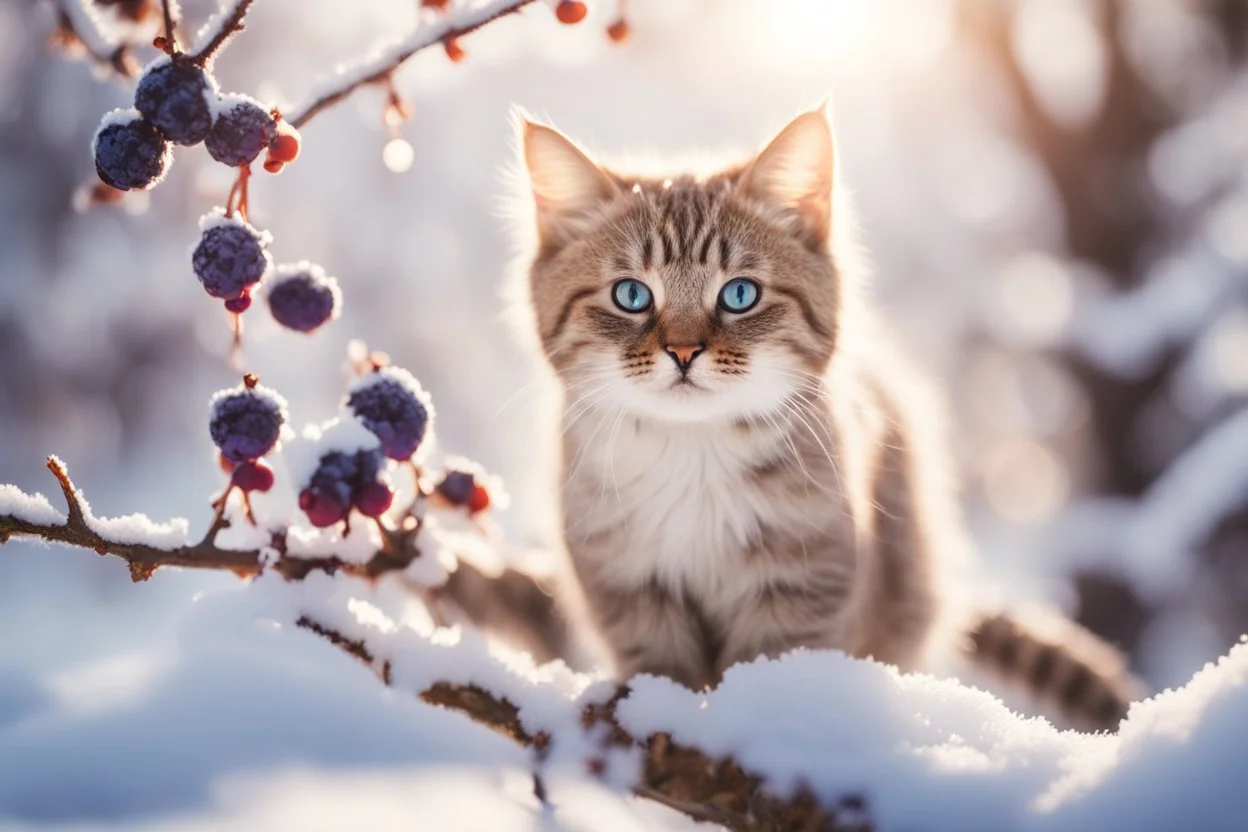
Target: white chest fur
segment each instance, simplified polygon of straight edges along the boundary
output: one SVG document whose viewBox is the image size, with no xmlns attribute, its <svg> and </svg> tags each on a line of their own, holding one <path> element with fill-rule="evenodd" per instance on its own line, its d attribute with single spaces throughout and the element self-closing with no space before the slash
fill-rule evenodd
<svg viewBox="0 0 1248 832">
<path fill-rule="evenodd" d="M 748 588 L 749 578 L 742 566 L 747 549 L 758 540 L 762 526 L 785 520 L 783 504 L 757 484 L 749 471 L 785 452 L 782 438 L 770 432 L 747 431 L 735 426 L 663 424 L 626 417 L 617 424 L 610 419 L 599 425 L 577 425 L 568 436 L 563 488 L 566 538 L 576 557 L 598 558 L 597 568 L 623 584 L 639 586 L 655 579 L 672 589 L 731 596 Z"/>
</svg>

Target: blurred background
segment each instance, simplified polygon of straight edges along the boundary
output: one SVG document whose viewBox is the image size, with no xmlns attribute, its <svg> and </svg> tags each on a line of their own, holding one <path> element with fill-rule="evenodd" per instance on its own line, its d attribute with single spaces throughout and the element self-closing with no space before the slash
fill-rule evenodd
<svg viewBox="0 0 1248 832">
<path fill-rule="evenodd" d="M 613 44 L 603 30 L 617 15 L 615 2 L 595 2 L 585 23 L 562 27 L 542 2 L 463 41 L 468 58 L 457 66 L 432 48 L 399 71 L 396 85 L 416 108 L 397 143 L 384 125 L 385 91 L 368 87 L 305 127 L 303 157 L 277 178 L 261 173 L 252 181 L 252 222 L 272 232 L 277 261 L 315 260 L 342 283 L 345 315 L 311 339 L 279 330 L 260 309 L 248 315 L 246 366 L 289 398 L 296 425 L 331 417 L 344 388 L 346 343 L 359 337 L 413 371 L 435 397 L 440 447 L 475 458 L 505 478 L 513 502 L 499 519 L 517 543 L 550 541 L 540 376 L 507 334 L 500 292 L 512 253 L 502 207 L 513 150 L 508 107 L 518 103 L 602 153 L 684 153 L 695 148 L 754 150 L 801 108 L 833 93 L 843 183 L 854 192 L 880 303 L 905 340 L 949 391 L 968 516 L 980 549 L 984 583 L 1006 597 L 1054 603 L 1124 649 L 1154 688 L 1181 683 L 1248 629 L 1248 2 L 1220 0 L 632 0 L 628 43 Z M 50 0 L 0 0 L 0 374 L 0 480 L 53 494 L 43 457 L 60 454 L 98 513 L 189 517 L 193 535 L 207 527 L 210 497 L 222 485 L 206 430 L 206 400 L 234 382 L 226 317 L 189 270 L 198 217 L 224 201 L 232 176 L 199 148 L 179 149 L 168 180 L 117 205 L 75 210 L 75 194 L 94 177 L 89 142 L 103 112 L 129 103 L 132 85 L 46 47 L 58 20 Z M 136 587 L 119 563 L 17 542 L 0 549 L 0 717 L 36 677 L 55 687 L 141 675 L 143 648 L 172 637 L 174 611 L 196 592 L 235 580 L 227 576 L 164 572 Z M 284 107 L 298 103 L 330 68 L 413 26 L 417 0 L 262 0 L 215 69 L 222 86 Z M 150 43 L 154 20 L 129 28 L 125 1 L 95 4 L 119 35 Z M 183 0 L 194 26 L 216 7 L 210 0 Z"/>
</svg>

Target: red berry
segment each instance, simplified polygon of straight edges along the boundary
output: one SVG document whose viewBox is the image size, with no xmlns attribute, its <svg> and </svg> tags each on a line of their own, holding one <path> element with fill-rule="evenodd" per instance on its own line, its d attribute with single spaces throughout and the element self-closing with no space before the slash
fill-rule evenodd
<svg viewBox="0 0 1248 832">
<path fill-rule="evenodd" d="M 452 36 L 447 38 L 443 42 L 444 48 L 447 56 L 451 61 L 457 63 L 463 60 L 465 53 L 463 49 L 460 45 L 458 39 Z"/>
<path fill-rule="evenodd" d="M 558 19 L 561 23 L 568 24 L 574 24 L 578 23 L 584 19 L 588 10 L 585 3 L 574 0 L 561 0 L 556 7 L 555 12 Z"/>
<path fill-rule="evenodd" d="M 380 482 L 374 482 L 364 485 L 354 496 L 354 505 L 364 515 L 376 518 L 385 513 L 390 507 L 393 501 L 394 493 L 390 487 Z"/>
<path fill-rule="evenodd" d="M 482 485 L 478 483 L 474 487 L 473 492 L 467 504 L 470 513 L 475 514 L 488 508 L 490 504 L 490 496 L 488 490 Z"/>
<path fill-rule="evenodd" d="M 422 7 L 431 8 L 439 10 L 445 9 L 448 3 L 448 0 L 420 0 L 420 4 Z"/>
<path fill-rule="evenodd" d="M 232 313 L 239 314 L 243 313 L 250 307 L 252 300 L 248 290 L 243 290 L 245 291 L 236 298 L 226 300 L 224 303 L 226 310 Z"/>
<path fill-rule="evenodd" d="M 606 31 L 610 39 L 616 43 L 620 43 L 626 40 L 630 34 L 630 26 L 624 18 L 621 18 L 609 25 Z"/>
<path fill-rule="evenodd" d="M 334 495 L 314 488 L 308 488 L 301 492 L 298 499 L 299 505 L 313 525 L 322 528 L 331 526 L 346 519 L 351 506 L 342 504 Z"/>
<path fill-rule="evenodd" d="M 273 469 L 262 460 L 257 459 L 239 464 L 235 468 L 231 481 L 237 487 L 246 492 L 266 492 L 271 489 L 275 481 Z"/>
<path fill-rule="evenodd" d="M 217 462 L 220 469 L 227 474 L 232 474 L 237 464 L 228 459 L 219 451 L 217 453 Z"/>
<path fill-rule="evenodd" d="M 285 122 L 279 122 L 278 135 L 269 146 L 268 151 L 269 158 L 287 164 L 291 163 L 298 157 L 301 147 L 301 140 L 298 131 Z"/>
</svg>

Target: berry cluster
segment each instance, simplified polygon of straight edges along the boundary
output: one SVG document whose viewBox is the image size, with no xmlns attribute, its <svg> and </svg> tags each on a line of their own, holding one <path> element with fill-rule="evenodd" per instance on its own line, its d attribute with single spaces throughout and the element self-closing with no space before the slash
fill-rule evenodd
<svg viewBox="0 0 1248 832">
<path fill-rule="evenodd" d="M 159 58 L 144 70 L 135 89 L 133 109 L 114 111 L 105 117 L 94 138 L 94 159 L 100 180 L 118 190 L 139 190 L 151 188 L 163 178 L 172 160 L 172 144 L 191 146 L 204 143 L 211 157 L 234 168 L 248 165 L 267 149 L 266 169 L 276 173 L 299 154 L 299 134 L 277 115 L 246 96 L 235 94 L 222 95 L 214 78 L 203 66 L 185 54 L 177 53 Z"/>
<path fill-rule="evenodd" d="M 435 485 L 425 484 L 417 464 L 431 441 L 434 412 L 429 396 L 410 372 L 389 365 L 384 355 L 374 354 L 356 366 L 361 375 L 350 384 L 337 417 L 322 428 L 310 427 L 283 457 L 288 459 L 299 508 L 313 527 L 324 528 L 347 522 L 352 511 L 378 520 L 391 509 L 395 496 L 391 474 L 403 464 L 415 472 L 418 496 L 436 493 L 441 504 L 466 508 L 471 516 L 489 507 L 491 500 L 484 484 L 484 474 L 464 462 Z M 230 474 L 229 486 L 214 505 L 222 511 L 232 490 L 241 491 L 250 518 L 250 493 L 270 491 L 276 480 L 273 470 L 263 457 L 275 451 L 287 423 L 286 402 L 272 391 L 260 386 L 255 375 L 246 375 L 242 386 L 217 393 L 211 401 L 209 429 L 223 470 Z"/>
</svg>

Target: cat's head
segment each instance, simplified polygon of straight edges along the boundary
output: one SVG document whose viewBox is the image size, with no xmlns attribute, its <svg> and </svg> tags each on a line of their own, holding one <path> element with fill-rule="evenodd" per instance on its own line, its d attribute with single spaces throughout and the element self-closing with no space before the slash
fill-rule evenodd
<svg viewBox="0 0 1248 832">
<path fill-rule="evenodd" d="M 630 176 L 603 167 L 553 128 L 521 119 L 522 151 L 536 214 L 536 248 L 528 279 L 529 298 L 543 351 L 568 391 L 568 397 L 659 419 L 686 422 L 748 419 L 777 410 L 789 396 L 811 388 L 813 379 L 825 371 L 836 347 L 842 289 L 832 245 L 834 152 L 830 124 L 822 108 L 798 116 L 749 162 L 701 178 L 683 173 L 664 178 Z"/>
</svg>

